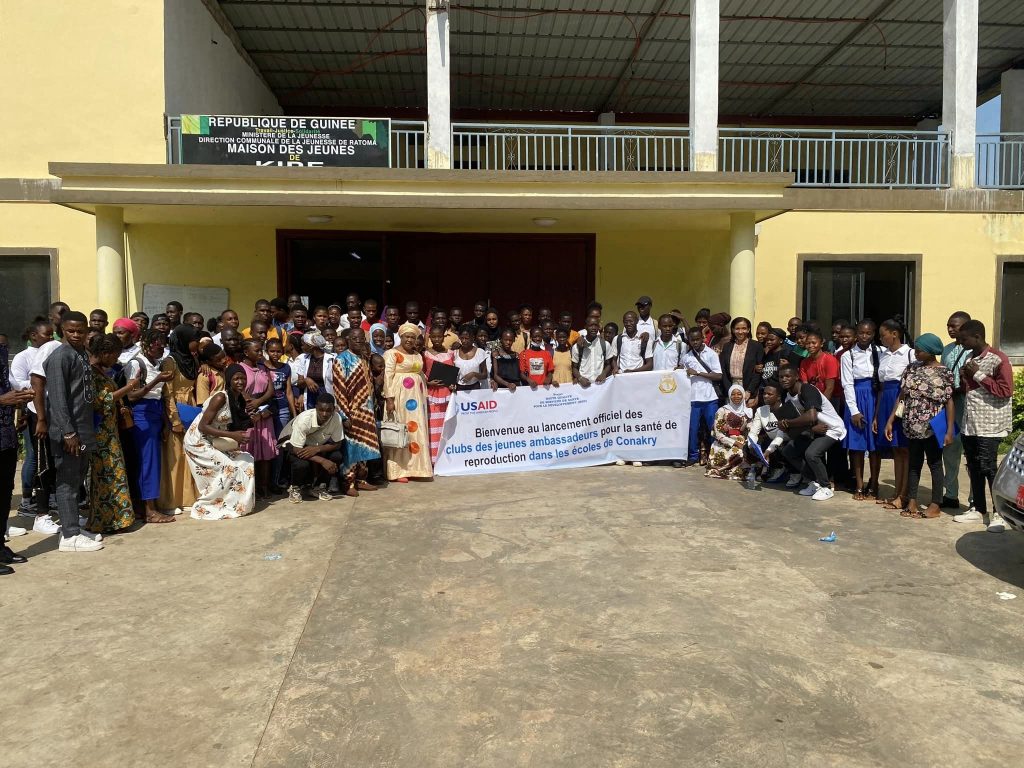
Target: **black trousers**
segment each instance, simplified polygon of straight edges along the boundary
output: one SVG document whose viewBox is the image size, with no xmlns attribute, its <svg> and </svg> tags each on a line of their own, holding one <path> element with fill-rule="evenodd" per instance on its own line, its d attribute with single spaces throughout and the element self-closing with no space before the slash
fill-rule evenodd
<svg viewBox="0 0 1024 768">
<path fill-rule="evenodd" d="M 922 468 L 926 459 L 931 478 L 931 504 L 941 504 L 943 495 L 944 480 L 943 461 L 943 452 L 934 436 L 918 439 L 909 439 L 908 499 L 917 499 Z"/>
<path fill-rule="evenodd" d="M 294 448 L 289 447 L 288 458 L 291 474 L 291 485 L 302 487 L 311 485 L 315 483 L 328 483 L 331 477 L 319 464 L 307 459 L 303 459 L 296 455 Z M 338 465 L 340 476 L 340 471 L 344 463 L 344 458 L 342 452 L 339 448 L 326 455 L 319 454 Z"/>
<path fill-rule="evenodd" d="M 963 435 L 962 440 L 963 448 L 969 475 L 974 507 L 979 512 L 985 515 L 988 511 L 987 507 L 986 486 L 991 490 L 997 468 L 997 459 L 998 447 L 1002 439 L 997 437 L 984 437 Z"/>
<path fill-rule="evenodd" d="M 824 435 L 812 436 L 805 433 L 787 444 L 782 450 L 783 458 L 792 470 L 800 472 L 806 480 L 813 480 L 821 486 L 828 486 L 829 482 L 827 470 L 824 459 L 825 455 L 837 442 L 834 438 Z"/>
<path fill-rule="evenodd" d="M 14 487 L 18 454 L 17 446 L 0 451 L 0 530 L 6 536 Z M 0 538 L 0 547 L 5 546 Z"/>
<path fill-rule="evenodd" d="M 79 508 L 80 490 L 88 475 L 91 459 L 91 450 L 87 449 L 79 455 L 66 454 L 63 449 L 63 442 L 51 439 L 50 443 L 56 472 L 56 489 L 55 493 L 59 520 L 62 530 L 61 535 L 66 539 L 80 534 L 79 517 Z"/>
</svg>

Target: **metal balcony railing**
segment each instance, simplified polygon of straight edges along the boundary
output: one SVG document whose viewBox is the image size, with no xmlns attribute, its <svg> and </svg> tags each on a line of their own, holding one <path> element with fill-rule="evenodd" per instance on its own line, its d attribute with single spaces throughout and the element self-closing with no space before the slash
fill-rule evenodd
<svg viewBox="0 0 1024 768">
<path fill-rule="evenodd" d="M 761 128 L 722 128 L 719 132 L 719 170 L 726 172 L 793 174 L 796 186 L 812 187 L 911 188 L 939 189 L 949 186 L 950 142 L 947 133 L 922 131 Z M 452 125 L 452 165 L 453 169 L 503 171 L 567 171 L 668 172 L 689 170 L 690 136 L 688 127 L 613 126 L 456 123 Z M 980 186 L 1024 189 L 1024 134 L 992 134 L 978 137 L 978 177 Z M 426 124 L 422 121 L 392 120 L 390 165 L 394 168 L 426 168 Z M 167 118 L 167 163 L 180 163 L 180 117 Z"/>
<path fill-rule="evenodd" d="M 721 128 L 719 132 L 719 169 L 730 172 L 781 172 L 795 174 L 795 186 L 822 187 L 909 188 L 941 188 L 949 185 L 949 140 L 947 134 L 938 132 L 760 128 Z"/>
<path fill-rule="evenodd" d="M 689 152 L 689 129 L 684 127 L 645 127 L 459 123 L 452 126 L 452 167 L 458 169 L 512 171 L 519 170 L 570 171 L 686 171 Z"/>
<path fill-rule="evenodd" d="M 979 188 L 1024 189 L 1024 133 L 987 133 L 978 135 L 976 141 L 976 183 Z"/>
</svg>

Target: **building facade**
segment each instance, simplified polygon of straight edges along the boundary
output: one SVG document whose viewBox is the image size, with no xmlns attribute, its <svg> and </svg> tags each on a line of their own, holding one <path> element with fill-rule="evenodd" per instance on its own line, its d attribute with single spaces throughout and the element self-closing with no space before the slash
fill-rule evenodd
<svg viewBox="0 0 1024 768">
<path fill-rule="evenodd" d="M 297 292 L 318 303 L 354 289 L 384 301 L 465 306 L 485 297 L 504 310 L 523 299 L 579 312 L 594 297 L 616 318 L 643 293 L 654 297 L 655 313 L 677 307 L 690 316 L 701 306 L 780 324 L 794 314 L 821 322 L 903 314 L 914 331 L 942 332 L 950 310 L 963 309 L 987 323 L 995 340 L 1024 363 L 1024 183 L 1016 111 L 1024 112 L 1024 81 L 1009 63 L 1024 50 L 1024 9 L 991 3 L 980 18 L 977 0 L 885 3 L 886 12 L 835 18 L 823 2 L 794 4 L 769 18 L 737 0 L 599 3 L 584 12 L 556 2 L 462 6 L 445 2 L 293 3 L 258 0 L 105 0 L 93 3 L 11 0 L 0 5 L 2 87 L 0 131 L 0 330 L 13 336 L 52 299 L 118 316 L 179 293 L 183 302 L 221 302 L 245 314 L 256 298 Z M 392 118 L 387 169 L 182 164 L 175 155 L 181 115 L 338 115 Z M 980 98 L 1002 91 L 1004 135 L 977 138 L 974 113 Z M 624 42 L 611 25 L 630 27 Z"/>
</svg>

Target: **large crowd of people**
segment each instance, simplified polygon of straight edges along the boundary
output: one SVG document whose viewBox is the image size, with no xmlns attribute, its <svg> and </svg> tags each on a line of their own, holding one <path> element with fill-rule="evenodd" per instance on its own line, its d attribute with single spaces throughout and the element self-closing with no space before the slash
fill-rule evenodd
<svg viewBox="0 0 1024 768">
<path fill-rule="evenodd" d="M 431 480 L 449 399 L 477 388 L 600 386 L 610 377 L 648 370 L 684 370 L 692 383 L 688 455 L 668 463 L 676 467 L 701 466 L 708 477 L 780 484 L 815 501 L 827 501 L 840 489 L 909 518 L 937 518 L 943 508 L 957 511 L 954 520 L 1002 531 L 1002 520 L 989 512 L 985 494 L 996 472 L 997 447 L 1011 425 L 1012 368 L 1005 354 L 987 344 L 985 326 L 961 310 L 949 316 L 946 343 L 930 332 L 910 341 L 901 319 L 837 321 L 827 330 L 791 317 L 785 328 L 701 308 L 691 323 L 679 309 L 654 316 L 652 298 L 642 295 L 618 323 L 605 319 L 601 303 L 592 302 L 578 328 L 572 313 L 524 304 L 504 314 L 480 301 L 466 315 L 460 307 L 432 308 L 424 318 L 413 300 L 399 308 L 349 294 L 344 305 L 306 307 L 299 296 L 257 301 L 248 323 L 232 308 L 209 320 L 173 301 L 152 318 L 141 312 L 111 322 L 101 309 L 85 315 L 58 301 L 23 330 L 27 348 L 9 360 L 7 338 L 0 335 L 0 512 L 6 536 L 0 555 L 0 573 L 26 561 L 5 542 L 27 530 L 59 536 L 59 552 L 87 552 L 102 549 L 103 537 L 144 523 L 172 524 L 183 512 L 198 520 L 234 519 L 279 496 L 293 503 L 377 491 L 389 483 Z M 20 449 L 24 452 L 18 514 L 32 523 L 24 528 L 8 525 Z M 893 460 L 894 491 L 884 498 L 878 481 L 881 461 Z M 966 511 L 961 512 L 958 476 L 963 456 L 971 479 Z M 927 464 L 932 492 L 926 503 L 918 502 L 920 476 Z"/>
</svg>

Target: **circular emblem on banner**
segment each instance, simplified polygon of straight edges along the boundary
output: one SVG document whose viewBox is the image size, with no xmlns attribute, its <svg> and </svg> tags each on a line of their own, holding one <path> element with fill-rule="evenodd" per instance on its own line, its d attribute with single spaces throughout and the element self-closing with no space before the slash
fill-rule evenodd
<svg viewBox="0 0 1024 768">
<path fill-rule="evenodd" d="M 669 374 L 662 377 L 658 387 L 659 391 L 665 394 L 670 394 L 676 391 L 677 385 L 673 375 Z"/>
</svg>

